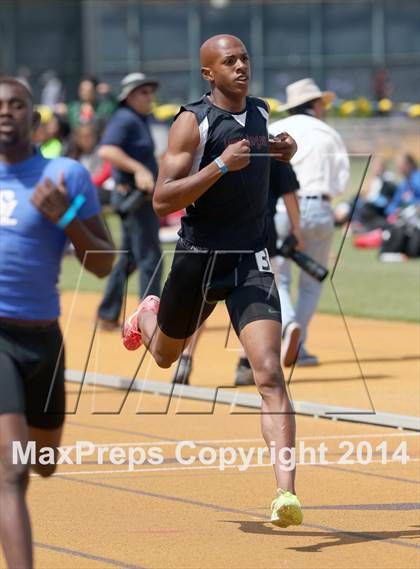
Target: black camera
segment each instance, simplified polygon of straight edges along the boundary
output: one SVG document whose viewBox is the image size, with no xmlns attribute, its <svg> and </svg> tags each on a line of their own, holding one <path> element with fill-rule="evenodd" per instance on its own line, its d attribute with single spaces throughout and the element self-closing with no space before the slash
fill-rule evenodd
<svg viewBox="0 0 420 569">
<path fill-rule="evenodd" d="M 297 238 L 291 233 L 283 242 L 280 248 L 277 249 L 277 254 L 287 258 L 291 258 L 299 267 L 310 275 L 321 283 L 328 275 L 328 270 L 316 261 L 305 254 L 296 250 Z"/>
<path fill-rule="evenodd" d="M 146 202 L 152 200 L 152 194 L 136 188 L 127 187 L 124 191 L 119 191 L 115 189 L 111 198 L 111 204 L 115 212 L 122 217 L 124 217 L 135 212 Z"/>
</svg>

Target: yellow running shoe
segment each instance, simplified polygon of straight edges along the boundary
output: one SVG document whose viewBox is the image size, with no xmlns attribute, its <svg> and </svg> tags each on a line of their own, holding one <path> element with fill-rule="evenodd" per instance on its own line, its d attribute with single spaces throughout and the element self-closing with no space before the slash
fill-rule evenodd
<svg viewBox="0 0 420 569">
<path fill-rule="evenodd" d="M 277 497 L 275 499 L 272 503 L 271 508 L 272 512 L 271 517 L 271 521 L 275 526 L 284 528 L 293 525 L 300 525 L 303 520 L 303 515 L 300 503 L 297 496 L 288 491 L 285 491 L 279 488 Z"/>
</svg>

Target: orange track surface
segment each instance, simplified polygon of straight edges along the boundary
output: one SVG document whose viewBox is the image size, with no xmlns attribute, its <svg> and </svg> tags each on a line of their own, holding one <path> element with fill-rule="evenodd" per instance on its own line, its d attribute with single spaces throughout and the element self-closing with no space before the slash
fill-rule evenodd
<svg viewBox="0 0 420 569">
<path fill-rule="evenodd" d="M 183 440 L 210 441 L 197 443 L 196 454 L 202 446 L 262 447 L 258 413 L 232 414 L 228 405 L 217 405 L 214 414 L 208 414 L 210 403 L 173 400 L 167 414 L 165 397 L 131 393 L 119 414 L 123 392 L 87 385 L 83 390 L 77 412 L 67 417 L 62 445 L 71 445 L 80 439 L 103 445 L 162 447 L 164 464 L 138 466 L 130 473 L 126 465 L 98 464 L 88 459 L 81 465 L 61 465 L 51 480 L 32 476 L 28 497 L 33 526 L 36 567 L 60 569 L 122 567 L 158 569 L 338 568 L 349 569 L 418 568 L 420 560 L 420 518 L 419 436 L 415 433 L 358 424 L 297 417 L 297 435 L 305 444 L 316 448 L 323 441 L 327 446 L 329 465 L 299 465 L 297 473 L 297 491 L 304 507 L 304 526 L 282 530 L 268 524 L 269 505 L 275 494 L 274 476 L 270 466 L 253 467 L 241 473 L 237 467 L 221 471 L 214 465 L 181 466 L 175 457 L 176 443 Z M 371 398 L 377 410 L 414 415 L 419 413 L 418 376 L 419 330 L 413 325 L 349 319 L 348 324 Z M 290 385 L 293 398 L 370 409 L 367 394 L 341 319 L 317 315 L 310 333 L 310 349 L 320 356 L 321 367 L 295 370 Z M 227 317 L 221 306 L 211 318 L 197 350 L 192 385 L 232 384 L 238 344 L 232 336 L 225 348 Z M 70 318 L 72 294 L 64 294 L 62 326 L 67 330 L 67 368 L 84 369 L 98 296 L 85 293 L 77 298 Z M 142 352 L 128 353 L 121 348 L 118 333 L 96 335 L 87 370 L 132 377 Z M 379 451 L 375 449 L 372 464 L 337 464 L 345 451 L 337 446 L 345 439 L 357 444 L 366 439 L 374 448 L 386 440 L 389 456 L 405 440 L 410 458 L 406 465 L 395 462 L 381 464 Z M 170 381 L 171 370 L 160 370 L 146 358 L 137 377 Z M 68 410 L 74 410 L 79 384 L 68 383 Z M 129 299 L 130 310 L 136 299 Z M 6 566 L 0 555 L 0 567 Z"/>
</svg>

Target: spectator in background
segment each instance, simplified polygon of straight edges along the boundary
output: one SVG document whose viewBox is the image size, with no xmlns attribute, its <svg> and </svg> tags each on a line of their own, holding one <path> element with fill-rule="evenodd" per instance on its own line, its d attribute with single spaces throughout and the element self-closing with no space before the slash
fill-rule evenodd
<svg viewBox="0 0 420 569">
<path fill-rule="evenodd" d="M 387 167 L 386 161 L 379 157 L 374 157 L 372 164 L 372 170 L 373 176 L 370 182 L 367 192 L 364 197 L 364 201 L 368 203 L 378 203 L 379 196 L 384 196 L 391 200 L 395 190 L 395 176 Z"/>
<path fill-rule="evenodd" d="M 62 83 L 58 76 L 56 72 L 52 70 L 48 70 L 43 73 L 41 77 L 41 82 L 42 88 L 40 100 L 41 105 L 44 105 L 50 108 L 51 110 L 55 110 L 56 106 L 60 103 L 64 103 L 64 91 Z"/>
<path fill-rule="evenodd" d="M 68 104 L 68 116 L 71 128 L 73 128 L 81 124 L 89 123 L 93 121 L 97 122 L 100 126 L 104 126 L 106 122 L 116 110 L 117 104 L 112 95 L 109 85 L 104 83 L 100 83 L 93 77 L 83 79 L 80 83 L 78 91 L 79 99 Z"/>
<path fill-rule="evenodd" d="M 384 99 L 388 99 L 391 95 L 392 87 L 388 72 L 385 67 L 378 67 L 373 70 L 372 77 L 372 88 L 374 100 L 378 102 Z M 375 114 L 379 115 L 383 115 L 388 113 L 388 111 L 384 111 L 377 107 Z"/>
<path fill-rule="evenodd" d="M 287 85 L 287 104 L 280 109 L 289 112 L 289 117 L 272 123 L 269 128 L 269 133 L 275 136 L 282 132 L 288 132 L 296 141 L 298 149 L 291 162 L 300 186 L 298 193 L 299 201 L 301 231 L 304 243 L 303 252 L 324 266 L 327 266 L 334 230 L 334 218 L 330 203 L 335 196 L 344 191 L 349 177 L 349 159 L 343 142 L 339 134 L 322 120 L 324 107 L 334 99 L 335 94 L 331 92 L 322 92 L 312 79 L 307 78 Z M 291 272 L 290 261 L 282 257 L 278 257 L 279 273 L 279 289 L 283 318 L 283 339 L 295 337 L 300 329 L 300 348 L 296 364 L 302 366 L 318 365 L 317 357 L 308 353 L 306 346 L 308 325 L 317 307 L 321 292 L 321 284 L 305 272 L 300 271 L 296 311 L 290 297 Z M 276 226 L 279 239 L 284 240 L 291 231 L 291 226 L 286 211 L 277 207 Z M 284 341 L 282 351 L 287 349 Z"/>
<path fill-rule="evenodd" d="M 335 220 L 338 226 L 350 221 L 352 233 L 362 233 L 376 229 L 386 227 L 388 223 L 386 216 L 385 211 L 392 199 L 396 188 L 395 177 L 393 173 L 387 169 L 385 160 L 377 156 L 372 162 L 372 176 L 368 184 L 367 191 L 358 197 L 356 196 L 349 202 L 343 202 L 339 204 L 335 210 Z M 353 210 L 352 219 L 350 216 Z"/>
<path fill-rule="evenodd" d="M 392 172 L 386 169 L 386 162 L 380 158 L 376 158 L 373 162 L 373 178 L 371 181 L 368 192 L 364 200 L 362 199 L 357 209 L 358 213 L 357 217 L 362 225 L 369 231 L 378 228 L 382 228 L 387 224 L 385 211 L 392 199 L 395 192 L 395 177 Z"/>
<path fill-rule="evenodd" d="M 383 242 L 379 257 L 381 261 L 387 262 L 404 261 L 408 257 L 420 257 L 420 171 L 414 158 L 409 154 L 405 154 L 397 159 L 397 168 L 404 178 L 397 187 L 393 199 L 386 209 L 389 223 L 388 228 L 382 232 Z"/>
<path fill-rule="evenodd" d="M 122 242 L 121 249 L 126 252 L 121 254 L 108 282 L 104 297 L 98 309 L 98 322 L 102 329 L 111 330 L 118 326 L 119 318 L 121 312 L 127 278 L 138 268 L 140 272 L 139 295 L 142 299 L 148 294 L 159 295 L 161 276 L 161 252 L 159 238 L 159 220 L 152 207 L 152 196 L 158 171 L 158 167 L 154 152 L 154 144 L 150 129 L 151 111 L 158 83 L 155 79 L 150 78 L 141 73 L 132 73 L 123 78 L 119 95 L 120 107 L 109 122 L 102 138 L 99 156 L 112 164 L 116 190 L 113 195 L 113 202 L 121 217 L 122 231 Z"/>
<path fill-rule="evenodd" d="M 51 159 L 66 155 L 68 146 L 68 142 L 70 134 L 70 127 L 66 118 L 50 111 L 47 107 L 43 107 L 41 115 L 41 121 L 33 135 L 33 143 L 39 147 L 42 155 L 46 158 Z"/>
<path fill-rule="evenodd" d="M 386 208 L 385 213 L 389 216 L 395 215 L 399 209 L 412 205 L 420 204 L 420 171 L 416 162 L 413 156 L 407 153 L 399 157 L 396 164 L 398 172 L 403 176 L 403 180 L 398 185 L 392 200 Z"/>
<path fill-rule="evenodd" d="M 78 161 L 89 171 L 93 183 L 97 188 L 101 206 L 109 205 L 111 193 L 110 190 L 114 185 L 112 178 L 112 167 L 110 163 L 103 160 L 98 153 L 98 134 L 96 125 L 92 123 L 88 123 L 75 128 L 72 134 L 67 155 L 72 158 Z"/>
</svg>

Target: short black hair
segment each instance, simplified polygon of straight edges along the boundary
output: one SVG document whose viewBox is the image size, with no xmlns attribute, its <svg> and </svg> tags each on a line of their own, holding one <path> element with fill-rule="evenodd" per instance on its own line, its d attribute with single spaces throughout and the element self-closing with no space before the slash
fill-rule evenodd
<svg viewBox="0 0 420 569">
<path fill-rule="evenodd" d="M 313 99 L 293 108 L 289 109 L 288 112 L 290 115 L 303 114 L 304 114 L 309 110 L 313 109 L 314 103 L 319 100 L 319 96 L 318 98 Z"/>
<path fill-rule="evenodd" d="M 65 140 L 69 137 L 71 133 L 71 129 L 70 124 L 67 118 L 57 113 L 53 113 L 53 117 L 57 120 L 58 126 L 58 133 L 60 138 Z"/>
<path fill-rule="evenodd" d="M 25 92 L 31 103 L 32 104 L 33 104 L 34 100 L 33 94 L 29 85 L 23 80 L 17 77 L 9 76 L 0 76 L 0 85 L 3 84 L 22 87 L 25 91 Z"/>
</svg>

